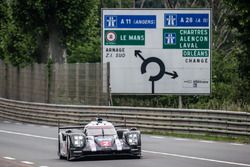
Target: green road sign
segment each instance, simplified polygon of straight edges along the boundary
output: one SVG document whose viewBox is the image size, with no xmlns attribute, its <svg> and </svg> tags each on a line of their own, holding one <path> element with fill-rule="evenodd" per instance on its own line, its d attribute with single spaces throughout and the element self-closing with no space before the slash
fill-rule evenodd
<svg viewBox="0 0 250 167">
<path fill-rule="evenodd" d="M 143 30 L 105 30 L 105 45 L 145 45 L 145 31 Z"/>
<path fill-rule="evenodd" d="M 209 41 L 210 43 L 209 36 L 209 29 L 163 29 L 163 49 L 209 49 Z"/>
<path fill-rule="evenodd" d="M 212 26 L 211 9 L 139 9 L 136 8 L 132 9 L 102 9 L 102 63 L 110 63 L 109 69 L 110 75 L 110 91 L 112 94 L 123 95 L 171 94 L 182 95 L 207 95 L 211 93 L 211 60 L 212 53 L 211 48 Z M 104 72 L 108 69 L 103 68 Z"/>
<path fill-rule="evenodd" d="M 185 57 L 208 57 L 209 55 L 209 50 L 182 50 L 182 56 Z"/>
</svg>

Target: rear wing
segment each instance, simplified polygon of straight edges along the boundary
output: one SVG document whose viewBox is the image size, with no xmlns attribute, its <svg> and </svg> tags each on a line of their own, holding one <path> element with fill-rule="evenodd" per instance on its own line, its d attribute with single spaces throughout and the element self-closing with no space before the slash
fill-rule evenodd
<svg viewBox="0 0 250 167">
<path fill-rule="evenodd" d="M 83 129 L 85 127 L 83 126 L 68 126 L 66 127 L 58 127 L 59 130 L 64 129 Z"/>
<path fill-rule="evenodd" d="M 127 128 L 127 125 L 125 124 L 116 124 L 113 126 L 117 129 L 122 128 Z"/>
<path fill-rule="evenodd" d="M 74 126 L 60 127 L 58 125 L 58 134 L 59 134 L 61 130 L 65 130 L 76 129 L 84 129 L 84 126 Z"/>
</svg>

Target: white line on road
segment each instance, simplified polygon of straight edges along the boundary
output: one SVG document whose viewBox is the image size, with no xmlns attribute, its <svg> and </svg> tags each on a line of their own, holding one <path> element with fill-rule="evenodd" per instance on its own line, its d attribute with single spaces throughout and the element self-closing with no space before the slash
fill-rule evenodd
<svg viewBox="0 0 250 167">
<path fill-rule="evenodd" d="M 226 164 L 234 165 L 239 166 L 246 166 L 250 167 L 250 164 L 246 164 L 233 162 L 225 161 L 210 159 L 198 157 L 187 156 L 185 155 L 176 154 L 168 153 L 160 152 L 145 150 L 141 150 L 146 153 L 157 154 L 161 155 L 170 156 L 182 158 L 197 160 L 206 161 L 219 163 Z"/>
<path fill-rule="evenodd" d="M 207 143 L 212 144 L 216 142 L 211 141 L 201 140 L 203 141 L 199 141 L 203 143 Z"/>
<path fill-rule="evenodd" d="M 17 135 L 31 137 L 44 139 L 53 140 L 57 140 L 57 138 L 47 137 L 36 135 L 22 133 L 10 131 L 2 130 L 0 130 L 0 133 L 5 133 Z"/>
<path fill-rule="evenodd" d="M 25 161 L 21 161 L 21 163 L 28 164 L 29 165 L 33 165 L 34 163 L 33 162 Z"/>
<path fill-rule="evenodd" d="M 151 136 L 151 138 L 160 139 L 164 139 L 164 137 L 158 136 Z"/>
<path fill-rule="evenodd" d="M 189 141 L 189 139 L 176 138 L 175 139 L 175 140 L 180 141 Z"/>
<path fill-rule="evenodd" d="M 15 160 L 15 158 L 9 157 L 3 157 L 4 159 L 11 160 Z"/>
<path fill-rule="evenodd" d="M 250 167 L 250 164 L 239 163 L 235 162 L 225 161 L 210 159 L 199 157 L 188 156 L 184 155 L 178 154 L 167 153 L 154 151 L 146 150 L 142 150 L 143 152 L 152 154 L 156 154 L 160 155 L 176 157 L 190 159 L 204 161 L 206 161 L 218 163 L 227 164 L 239 166 L 245 166 Z M 51 140 L 57 140 L 57 138 L 47 137 L 35 135 L 22 133 L 10 131 L 2 130 L 0 130 L 0 133 L 6 133 L 11 134 L 24 136 L 38 138 L 46 139 Z M 23 160 L 22 162 L 24 162 Z"/>
<path fill-rule="evenodd" d="M 238 146 L 243 146 L 245 144 L 234 143 L 230 143 L 231 145 Z"/>
</svg>

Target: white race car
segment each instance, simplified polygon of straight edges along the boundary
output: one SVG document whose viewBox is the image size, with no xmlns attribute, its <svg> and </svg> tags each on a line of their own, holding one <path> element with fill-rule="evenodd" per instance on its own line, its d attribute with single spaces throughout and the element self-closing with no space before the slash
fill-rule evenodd
<svg viewBox="0 0 250 167">
<path fill-rule="evenodd" d="M 91 122 L 84 127 L 83 126 L 73 127 L 58 127 L 58 155 L 60 159 L 66 158 L 68 160 L 89 156 L 98 155 L 108 155 L 106 154 L 114 155 L 118 154 L 119 155 L 131 155 L 140 159 L 141 155 L 141 136 L 140 132 L 134 128 L 130 129 L 116 129 L 111 122 L 104 121 L 100 118 L 97 118 L 96 121 Z"/>
</svg>

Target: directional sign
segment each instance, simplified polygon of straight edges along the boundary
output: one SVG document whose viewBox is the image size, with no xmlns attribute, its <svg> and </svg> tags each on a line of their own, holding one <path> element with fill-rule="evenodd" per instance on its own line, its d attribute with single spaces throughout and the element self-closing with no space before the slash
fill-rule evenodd
<svg viewBox="0 0 250 167">
<path fill-rule="evenodd" d="M 209 94 L 211 93 L 211 21 L 210 9 L 171 9 L 173 10 L 159 9 L 156 10 L 152 9 L 102 9 L 102 63 L 110 62 L 110 73 L 111 93 L 116 94 Z"/>
<path fill-rule="evenodd" d="M 119 30 L 105 30 L 105 45 L 143 45 L 144 47 L 145 43 L 145 31 L 143 30 L 125 30 L 127 31 Z"/>
<path fill-rule="evenodd" d="M 156 16 L 154 15 L 105 15 L 104 18 L 104 27 L 107 28 L 156 28 Z"/>
</svg>

